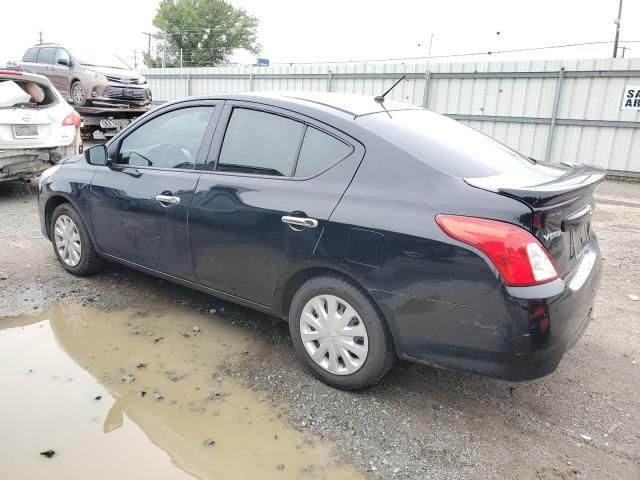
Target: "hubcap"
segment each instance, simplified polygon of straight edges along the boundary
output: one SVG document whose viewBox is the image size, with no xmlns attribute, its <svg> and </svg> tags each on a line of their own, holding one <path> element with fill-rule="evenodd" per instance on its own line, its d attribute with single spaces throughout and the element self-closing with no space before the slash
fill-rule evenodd
<svg viewBox="0 0 640 480">
<path fill-rule="evenodd" d="M 54 226 L 54 239 L 56 248 L 60 257 L 65 264 L 72 267 L 77 266 L 81 258 L 82 250 L 79 232 L 75 223 L 68 215 L 60 215 L 57 219 Z"/>
<path fill-rule="evenodd" d="M 79 104 L 83 103 L 85 98 L 84 91 L 82 87 L 79 83 L 77 83 L 73 86 L 72 93 L 72 97 L 74 101 L 74 103 Z"/>
<path fill-rule="evenodd" d="M 341 298 L 331 295 L 321 295 L 313 298 L 305 305 L 300 320 L 300 335 L 305 348 L 309 355 L 319 366 L 333 374 L 340 375 L 352 374 L 361 368 L 367 358 L 368 348 L 368 337 L 366 328 L 359 315 L 351 305 Z"/>
</svg>

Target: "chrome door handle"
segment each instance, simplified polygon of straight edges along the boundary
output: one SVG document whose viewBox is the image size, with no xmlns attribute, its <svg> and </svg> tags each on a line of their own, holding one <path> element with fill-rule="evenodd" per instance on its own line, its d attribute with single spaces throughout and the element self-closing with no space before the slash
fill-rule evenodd
<svg viewBox="0 0 640 480">
<path fill-rule="evenodd" d="M 311 218 L 298 217 L 292 216 L 282 216 L 282 222 L 291 225 L 309 228 L 316 228 L 318 225 L 318 220 Z"/>
<path fill-rule="evenodd" d="M 154 201 L 155 200 L 159 202 L 164 206 L 168 206 L 177 205 L 180 203 L 180 197 L 160 194 L 154 197 Z"/>
</svg>

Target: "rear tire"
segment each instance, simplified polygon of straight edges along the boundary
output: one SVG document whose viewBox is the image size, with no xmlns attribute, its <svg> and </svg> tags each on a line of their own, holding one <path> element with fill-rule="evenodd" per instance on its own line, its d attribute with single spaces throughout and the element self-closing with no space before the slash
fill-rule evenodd
<svg viewBox="0 0 640 480">
<path fill-rule="evenodd" d="M 64 269 L 73 275 L 82 276 L 93 274 L 101 268 L 102 262 L 95 249 L 87 228 L 75 208 L 70 203 L 63 203 L 55 209 L 51 218 L 50 229 L 50 235 L 56 257 Z"/>
<path fill-rule="evenodd" d="M 387 373 L 394 363 L 396 356 L 391 334 L 385 321 L 378 309 L 362 290 L 352 283 L 338 276 L 328 275 L 313 278 L 302 285 L 295 294 L 289 312 L 289 325 L 292 341 L 297 354 L 307 369 L 316 377 L 328 385 L 347 390 L 363 389 L 376 383 Z M 337 312 L 333 316 L 331 310 Z"/>
</svg>

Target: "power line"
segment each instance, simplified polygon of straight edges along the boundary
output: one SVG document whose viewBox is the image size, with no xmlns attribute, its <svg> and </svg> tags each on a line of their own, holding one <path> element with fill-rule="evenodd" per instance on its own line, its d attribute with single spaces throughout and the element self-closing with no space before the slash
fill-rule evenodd
<svg viewBox="0 0 640 480">
<path fill-rule="evenodd" d="M 433 59 L 489 55 L 534 51 L 592 45 L 604 45 L 614 43 L 611 41 L 600 41 L 596 42 L 585 42 L 569 44 L 554 45 L 516 49 L 477 52 L 461 53 L 441 55 L 406 57 L 367 59 L 335 61 L 309 62 L 284 62 L 272 63 L 272 65 L 303 64 L 336 64 L 357 63 L 380 62 Z M 634 40 L 632 41 L 620 41 L 620 43 L 640 43 L 640 40 Z"/>
</svg>

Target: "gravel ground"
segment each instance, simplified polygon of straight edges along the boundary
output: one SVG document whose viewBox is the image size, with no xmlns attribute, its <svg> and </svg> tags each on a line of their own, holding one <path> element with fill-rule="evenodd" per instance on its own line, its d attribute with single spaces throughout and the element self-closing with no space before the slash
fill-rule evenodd
<svg viewBox="0 0 640 480">
<path fill-rule="evenodd" d="M 75 278 L 65 273 L 55 259 L 51 245 L 41 237 L 37 215 L 36 198 L 24 185 L 0 186 L 0 317 L 40 310 L 52 304 L 73 302 L 93 305 L 105 311 L 131 306 L 136 308 L 172 306 L 205 313 L 212 309 L 235 328 L 257 331 L 271 339 L 268 348 L 252 354 L 251 360 L 236 369 L 237 376 L 276 405 L 286 404 L 290 423 L 308 436 L 329 442 L 337 456 L 372 478 L 437 479 L 495 478 L 542 479 L 553 478 L 640 479 L 640 302 L 628 297 L 640 294 L 640 183 L 607 182 L 599 187 L 594 227 L 600 238 L 604 261 L 604 280 L 596 301 L 594 319 L 582 340 L 566 356 L 556 372 L 540 380 L 523 383 L 510 383 L 399 362 L 381 384 L 362 393 L 345 393 L 320 384 L 305 373 L 293 354 L 285 323 L 272 323 L 267 316 L 116 265 L 108 264 L 101 274 L 88 278 Z"/>
</svg>

